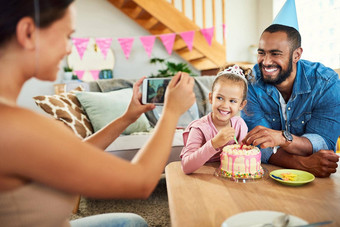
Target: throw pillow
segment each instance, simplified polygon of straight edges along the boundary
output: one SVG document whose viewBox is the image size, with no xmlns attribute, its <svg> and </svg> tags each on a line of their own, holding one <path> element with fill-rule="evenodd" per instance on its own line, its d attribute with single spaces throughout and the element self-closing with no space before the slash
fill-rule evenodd
<svg viewBox="0 0 340 227">
<path fill-rule="evenodd" d="M 84 108 L 91 121 L 95 132 L 99 130 L 115 119 L 123 114 L 126 110 L 130 102 L 133 93 L 131 88 L 124 89 L 108 92 L 80 92 L 76 93 L 76 95 L 81 104 Z M 123 134 L 130 134 L 136 132 L 141 132 L 150 131 L 151 127 L 144 113 L 134 123 L 127 127 Z"/>
<path fill-rule="evenodd" d="M 85 138 L 93 133 L 93 129 L 91 124 L 87 116 L 77 98 L 75 94 L 78 92 L 83 91 L 83 88 L 80 86 L 67 93 L 63 93 L 59 95 L 53 95 L 37 96 L 33 98 L 36 104 L 41 108 L 48 114 L 52 115 L 56 119 L 61 121 L 70 128 L 71 128 L 76 135 L 81 138 Z"/>
</svg>

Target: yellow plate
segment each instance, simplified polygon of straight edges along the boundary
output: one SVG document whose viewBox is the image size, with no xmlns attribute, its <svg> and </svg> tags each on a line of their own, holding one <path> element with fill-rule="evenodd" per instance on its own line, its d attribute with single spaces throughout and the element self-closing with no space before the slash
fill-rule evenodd
<svg viewBox="0 0 340 227">
<path fill-rule="evenodd" d="M 271 172 L 270 172 L 269 176 L 273 179 L 285 185 L 294 186 L 298 186 L 311 182 L 315 179 L 315 176 L 312 174 L 308 172 L 300 170 L 290 169 L 278 169 L 280 170 L 275 170 Z M 282 178 L 282 173 L 289 173 L 297 175 L 296 178 L 296 180 L 292 181 L 285 181 L 278 178 Z"/>
</svg>

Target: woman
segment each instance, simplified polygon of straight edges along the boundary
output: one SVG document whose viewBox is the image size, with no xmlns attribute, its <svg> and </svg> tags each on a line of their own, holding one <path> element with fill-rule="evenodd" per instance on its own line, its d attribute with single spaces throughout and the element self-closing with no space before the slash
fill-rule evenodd
<svg viewBox="0 0 340 227">
<path fill-rule="evenodd" d="M 15 0 L 9 1 L 1 0 L 0 15 L 0 134 L 0 223 L 5 226 L 69 226 L 68 218 L 74 203 L 75 195 L 80 194 L 88 197 L 101 198 L 146 198 L 151 194 L 157 183 L 170 153 L 173 137 L 178 119 L 194 102 L 193 81 L 187 74 L 179 73 L 172 79 L 167 89 L 163 113 L 150 139 L 131 162 L 126 161 L 102 151 L 143 113 L 156 107 L 152 104 L 142 105 L 139 90 L 143 77 L 133 86 L 133 96 L 126 112 L 97 133 L 82 142 L 68 129 L 63 124 L 16 105 L 16 100 L 25 82 L 32 78 L 48 81 L 55 81 L 60 62 L 71 50 L 69 39 L 74 30 L 75 7 L 71 0 Z M 71 221 L 71 226 L 95 226 L 133 225 L 146 226 L 145 221 L 139 216 L 131 214 L 119 215 L 111 214 Z"/>
</svg>

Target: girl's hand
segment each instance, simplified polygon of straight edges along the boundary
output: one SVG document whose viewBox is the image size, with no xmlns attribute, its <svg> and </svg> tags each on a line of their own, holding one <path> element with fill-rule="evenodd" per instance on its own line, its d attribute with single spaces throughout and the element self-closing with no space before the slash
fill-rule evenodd
<svg viewBox="0 0 340 227">
<path fill-rule="evenodd" d="M 235 135 L 235 130 L 233 127 L 227 126 L 223 128 L 222 128 L 212 140 L 213 141 L 211 141 L 214 148 L 217 149 L 221 147 L 231 140 L 233 140 Z"/>
<path fill-rule="evenodd" d="M 196 99 L 195 100 L 195 95 L 193 91 L 194 83 L 194 79 L 187 74 L 188 73 L 178 72 L 172 79 L 169 84 L 166 90 L 165 97 L 164 109 L 163 111 L 171 112 L 179 117 L 192 106 Z"/>
<path fill-rule="evenodd" d="M 140 91 L 140 86 L 142 85 L 143 81 L 146 77 L 144 76 L 136 82 L 133 86 L 133 95 L 131 99 L 130 103 L 124 115 L 131 123 L 137 120 L 142 114 L 155 108 L 155 105 L 153 104 L 147 104 L 143 105 L 141 101 L 142 99 L 142 94 Z"/>
</svg>

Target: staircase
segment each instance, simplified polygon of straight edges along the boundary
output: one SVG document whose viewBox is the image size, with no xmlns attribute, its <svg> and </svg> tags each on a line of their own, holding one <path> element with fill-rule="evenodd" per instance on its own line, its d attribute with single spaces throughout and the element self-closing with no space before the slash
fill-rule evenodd
<svg viewBox="0 0 340 227">
<path fill-rule="evenodd" d="M 200 27 L 178 10 L 170 3 L 165 0 L 107 0 L 112 4 L 153 35 L 157 35 L 171 33 L 177 33 L 194 30 L 195 34 L 192 51 L 189 51 L 186 44 L 179 35 L 176 35 L 175 44 L 174 42 L 173 50 L 185 60 L 198 70 L 202 71 L 219 68 L 226 63 L 226 50 L 224 45 L 217 42 L 214 38 L 210 47 L 209 45 L 200 31 Z"/>
</svg>

